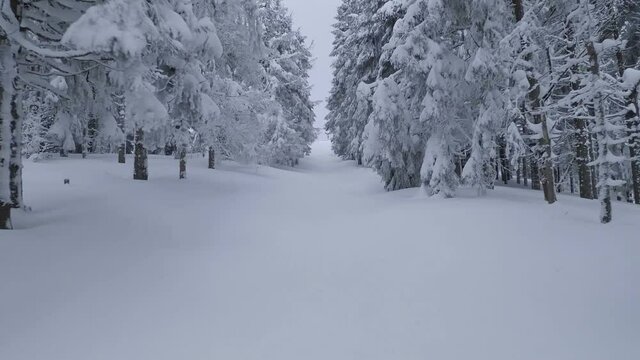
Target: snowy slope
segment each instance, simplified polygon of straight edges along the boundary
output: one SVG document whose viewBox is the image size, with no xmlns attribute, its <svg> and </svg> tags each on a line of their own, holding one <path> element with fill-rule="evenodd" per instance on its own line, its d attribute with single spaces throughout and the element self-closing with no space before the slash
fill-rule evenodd
<svg viewBox="0 0 640 360">
<path fill-rule="evenodd" d="M 293 171 L 225 163 L 216 171 L 207 170 L 204 158 L 190 161 L 189 180 L 178 182 L 175 159 L 151 158 L 149 183 L 132 182 L 130 165 L 117 165 L 112 157 L 58 160 L 26 165 L 26 201 L 35 211 L 17 216 L 19 231 L 0 233 L 0 360 L 299 360 L 412 359 L 451 360 L 631 360 L 640 359 L 640 209 L 617 204 L 614 223 L 606 227 L 597 223 L 598 204 L 564 196 L 556 206 L 546 206 L 537 192 L 501 188 L 485 198 L 426 199 L 413 190 L 385 194 L 375 174 L 332 157 L 325 141 L 314 147 L 314 155 Z M 71 186 L 63 186 L 63 178 L 70 178 Z"/>
</svg>

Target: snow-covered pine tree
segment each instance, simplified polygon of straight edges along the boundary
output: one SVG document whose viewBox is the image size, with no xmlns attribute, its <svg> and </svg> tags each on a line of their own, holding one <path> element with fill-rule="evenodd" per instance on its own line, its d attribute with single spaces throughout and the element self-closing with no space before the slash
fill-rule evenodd
<svg viewBox="0 0 640 360">
<path fill-rule="evenodd" d="M 332 87 L 329 98 L 327 100 L 327 106 L 329 112 L 325 126 L 325 130 L 329 133 L 334 153 L 343 158 L 348 159 L 348 149 L 351 139 L 347 131 L 349 127 L 345 116 L 343 116 L 343 110 L 340 109 L 345 101 L 351 84 L 347 84 L 347 79 L 350 78 L 354 55 L 352 49 L 347 45 L 351 34 L 355 33 L 359 30 L 356 20 L 356 5 L 359 3 L 355 0 L 343 0 L 338 9 L 336 17 L 337 22 L 333 26 L 333 50 L 331 54 L 335 59 L 332 65 L 333 71 Z"/>
<path fill-rule="evenodd" d="M 616 122 L 616 117 L 608 113 L 608 109 L 606 95 L 611 95 L 616 90 L 611 90 L 612 84 L 600 70 L 600 57 L 607 46 L 608 42 L 598 44 L 592 37 L 585 46 L 590 60 L 591 69 L 591 76 L 588 80 L 587 87 L 585 92 L 590 95 L 594 110 L 594 129 L 598 145 L 598 155 L 593 164 L 598 167 L 598 197 L 601 203 L 601 213 L 600 218 L 602 223 L 609 223 L 612 219 L 612 190 L 617 187 L 626 183 L 618 178 L 614 167 L 624 162 L 624 158 L 617 153 L 616 145 L 620 144 L 619 134 L 626 129 Z"/>
<path fill-rule="evenodd" d="M 334 152 L 345 159 L 356 160 L 360 166 L 363 162 L 362 156 L 364 128 L 372 111 L 371 103 L 372 86 L 377 77 L 379 70 L 379 63 L 382 47 L 389 39 L 392 33 L 393 19 L 380 10 L 391 1 L 385 0 L 367 1 L 355 0 L 344 0 L 340 7 L 333 32 L 335 39 L 333 45 L 332 56 L 334 56 L 332 89 L 327 104 L 329 111 L 325 128 L 331 135 Z"/>
<path fill-rule="evenodd" d="M 179 14 L 174 11 L 171 3 L 167 0 L 152 2 L 141 0 L 128 1 L 112 0 L 103 4 L 94 6 L 86 11 L 84 15 L 71 26 L 63 38 L 63 43 L 90 52 L 97 52 L 110 57 L 118 70 L 109 72 L 109 81 L 116 89 L 124 92 L 127 105 L 126 110 L 127 126 L 134 135 L 134 180 L 148 180 L 147 146 L 164 142 L 163 134 L 167 128 L 168 115 L 166 107 L 158 98 L 160 84 L 166 85 L 167 73 L 163 69 L 164 62 L 176 55 L 179 49 L 185 48 L 180 41 L 188 30 Z"/>
<path fill-rule="evenodd" d="M 530 137 L 537 141 L 531 164 L 532 176 L 532 184 L 535 188 L 541 185 L 546 201 L 551 204 L 557 201 L 553 163 L 553 148 L 550 130 L 551 126 L 545 109 L 543 84 L 541 84 L 541 75 L 551 70 L 546 68 L 549 64 L 548 52 L 546 50 L 550 46 L 548 42 L 549 37 L 545 35 L 552 31 L 551 27 L 545 26 L 545 19 L 552 16 L 555 8 L 546 6 L 547 0 L 539 0 L 533 1 L 529 4 L 521 0 L 512 0 L 517 25 L 511 35 L 511 43 L 519 43 L 519 47 L 516 52 L 517 56 L 514 61 L 522 65 L 519 70 L 524 71 L 529 87 L 526 96 L 525 106 L 527 121 L 527 130 L 533 133 Z"/>
<path fill-rule="evenodd" d="M 279 0 L 258 0 L 259 15 L 262 26 L 262 37 L 265 49 L 265 58 L 262 62 L 265 73 L 265 89 L 277 104 L 276 108 L 272 109 L 271 123 L 267 125 L 266 140 L 266 161 L 271 164 L 286 165 L 296 165 L 299 159 L 310 153 L 310 145 L 316 138 L 315 130 L 313 126 L 315 116 L 313 111 L 314 105 L 310 98 L 310 87 L 308 83 L 308 73 L 311 67 L 311 53 L 305 43 L 305 39 L 298 30 L 293 29 L 293 22 L 291 16 Z"/>
<path fill-rule="evenodd" d="M 213 99 L 220 107 L 221 115 L 214 121 L 209 123 L 207 135 L 212 141 L 212 145 L 222 157 L 244 162 L 258 161 L 265 141 L 265 116 L 270 103 L 270 94 L 264 91 L 264 67 L 261 62 L 266 56 L 263 42 L 261 38 L 261 29 L 257 4 L 256 0 L 222 0 L 215 3 L 215 21 L 224 52 L 217 64 L 216 74 L 221 78 L 213 87 Z"/>
<path fill-rule="evenodd" d="M 571 7 L 567 20 L 571 25 L 571 38 L 576 49 L 568 54 L 569 60 L 565 66 L 565 72 L 571 72 L 572 90 L 557 102 L 561 108 L 571 109 L 570 117 L 587 121 L 588 127 L 595 138 L 596 153 L 590 165 L 594 166 L 598 176 L 596 187 L 602 207 L 600 220 L 605 224 L 612 220 L 611 196 L 614 189 L 624 184 L 621 169 L 625 161 L 621 145 L 626 142 L 626 128 L 623 124 L 624 109 L 621 105 L 624 101 L 615 65 L 612 73 L 607 72 L 604 63 L 616 63 L 612 61 L 605 61 L 605 59 L 614 60 L 624 45 L 613 32 L 607 30 L 607 9 L 610 3 L 603 1 L 590 1 L 584 0 Z M 582 150 L 578 148 L 578 156 L 583 156 Z M 579 141 L 583 141 L 584 135 L 579 134 Z"/>
<path fill-rule="evenodd" d="M 158 19 L 159 28 L 164 28 L 169 30 L 161 30 L 161 36 L 165 36 L 173 46 L 168 47 L 158 59 L 161 76 L 158 80 L 160 90 L 159 95 L 168 106 L 169 115 L 171 119 L 167 131 L 170 137 L 177 146 L 177 153 L 179 160 L 179 178 L 186 179 L 187 154 L 191 149 L 192 144 L 199 131 L 204 127 L 205 123 L 218 115 L 219 111 L 218 105 L 208 96 L 212 79 L 208 77 L 207 66 L 215 66 L 215 58 L 221 56 L 221 45 L 212 19 L 207 16 L 197 16 L 191 1 L 172 1 L 167 2 L 161 10 L 162 14 Z"/>
<path fill-rule="evenodd" d="M 591 135 L 589 129 L 589 122 L 585 118 L 590 112 L 587 106 L 583 101 L 571 103 L 567 107 L 569 112 L 573 115 L 571 120 L 573 127 L 574 138 L 573 142 L 577 172 L 578 184 L 580 197 L 586 199 L 594 199 L 594 193 L 593 174 L 589 167 L 592 155 L 590 150 L 591 144 Z M 568 84 L 565 86 L 572 91 L 576 91 L 581 87 L 576 75 L 583 71 L 584 66 L 580 66 L 578 59 L 581 55 L 578 51 L 582 50 L 579 45 L 579 31 L 576 25 L 576 21 L 572 17 L 572 11 L 567 15 L 563 35 L 566 51 L 565 71 L 566 73 L 565 77 Z M 576 2 L 572 10 L 575 10 L 580 5 Z M 559 102 L 562 108 L 562 101 Z"/>
<path fill-rule="evenodd" d="M 423 4 L 417 3 L 425 11 L 422 34 L 417 35 L 427 37 L 419 39 L 425 52 L 422 56 L 428 60 L 428 65 L 422 68 L 426 77 L 426 91 L 421 103 L 420 121 L 425 128 L 426 146 L 421 172 L 422 187 L 428 195 L 437 195 L 447 197 L 453 197 L 459 182 L 459 176 L 455 171 L 455 156 L 466 144 L 464 134 L 468 134 L 471 116 L 470 108 L 462 105 L 469 102 L 471 93 L 465 85 L 466 61 L 461 55 L 465 46 L 465 28 L 468 28 L 468 3 L 453 1 L 428 1 Z M 414 46 L 415 40 L 408 44 Z"/>
<path fill-rule="evenodd" d="M 425 23 L 427 14 L 422 1 L 394 1 L 386 3 L 379 11 L 379 16 L 384 17 L 386 23 L 393 26 L 393 33 L 389 40 L 383 47 L 383 51 L 380 57 L 378 77 L 374 85 L 375 90 L 372 96 L 372 111 L 365 129 L 364 156 L 365 162 L 374 168 L 382 178 L 387 191 L 419 186 L 421 182 L 420 171 L 424 156 L 426 138 L 424 123 L 420 121 L 423 105 L 423 101 L 427 91 L 427 79 L 431 65 L 428 58 L 434 54 L 427 54 L 427 45 L 428 35 L 434 30 Z"/>
<path fill-rule="evenodd" d="M 508 62 L 507 56 L 501 47 L 501 41 L 512 26 L 512 12 L 506 1 L 471 1 L 468 6 L 468 29 L 467 40 L 464 45 L 465 49 L 472 57 L 467 66 L 465 81 L 474 90 L 471 95 L 473 107 L 479 109 L 471 114 L 474 116 L 469 159 L 462 170 L 462 178 L 466 184 L 475 188 L 481 194 L 492 188 L 496 178 L 494 160 L 498 155 L 496 148 L 498 139 L 503 139 L 506 149 L 505 156 L 511 155 L 512 167 L 517 169 L 523 150 L 523 143 L 516 122 L 509 122 L 511 115 L 508 88 L 509 83 Z M 502 171 L 507 171 L 503 166 Z"/>
</svg>

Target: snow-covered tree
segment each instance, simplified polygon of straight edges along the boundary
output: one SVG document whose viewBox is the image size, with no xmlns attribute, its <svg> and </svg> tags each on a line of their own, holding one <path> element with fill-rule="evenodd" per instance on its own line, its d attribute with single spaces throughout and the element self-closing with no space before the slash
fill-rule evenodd
<svg viewBox="0 0 640 360">
<path fill-rule="evenodd" d="M 380 58 L 383 46 L 391 35 L 394 18 L 381 10 L 391 1 L 378 0 L 374 1 L 346 0 L 340 6 L 333 32 L 335 37 L 332 54 L 335 58 L 332 89 L 327 104 L 330 111 L 327 117 L 326 130 L 330 133 L 334 151 L 343 158 L 347 159 L 356 160 L 359 164 L 363 164 L 363 136 L 365 127 L 372 111 L 371 102 L 371 97 L 375 81 L 378 75 Z"/>
<path fill-rule="evenodd" d="M 617 191 L 619 199 L 638 201 L 638 158 L 638 82 L 634 83 L 639 56 L 638 35 L 640 7 L 635 1 L 485 0 L 472 1 L 402 0 L 371 2 L 345 0 L 339 8 L 334 33 L 334 76 L 327 130 L 331 133 L 334 152 L 343 158 L 358 160 L 358 150 L 362 151 L 364 162 L 380 174 L 387 190 L 421 186 L 430 195 L 453 196 L 460 181 L 482 193 L 493 187 L 498 175 L 506 184 L 515 175 L 517 182 L 543 190 L 546 201 L 553 203 L 557 200 L 556 193 L 567 189 L 589 199 L 599 192 L 605 214 L 609 213 L 606 195 Z M 367 117 L 367 124 L 360 133 L 362 115 Z M 626 180 L 631 186 L 619 186 Z"/>
<path fill-rule="evenodd" d="M 297 30 L 293 29 L 292 19 L 287 10 L 282 4 L 280 0 L 259 0 L 259 11 L 266 57 L 262 62 L 265 74 L 265 87 L 274 102 L 269 122 L 265 136 L 266 140 L 266 161 L 273 164 L 288 165 L 295 165 L 299 159 L 310 153 L 310 145 L 316 138 L 315 130 L 313 126 L 315 116 L 313 111 L 314 105 L 310 98 L 310 87 L 308 83 L 308 73 L 311 68 L 311 54 L 306 44 L 304 36 Z"/>
</svg>

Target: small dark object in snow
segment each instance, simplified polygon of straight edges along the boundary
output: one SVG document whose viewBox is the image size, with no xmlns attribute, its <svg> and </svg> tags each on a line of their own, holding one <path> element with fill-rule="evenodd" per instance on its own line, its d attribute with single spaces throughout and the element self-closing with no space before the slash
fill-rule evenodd
<svg viewBox="0 0 640 360">
<path fill-rule="evenodd" d="M 64 179 L 64 183 L 65 185 L 69 185 L 70 183 L 70 179 Z"/>
</svg>

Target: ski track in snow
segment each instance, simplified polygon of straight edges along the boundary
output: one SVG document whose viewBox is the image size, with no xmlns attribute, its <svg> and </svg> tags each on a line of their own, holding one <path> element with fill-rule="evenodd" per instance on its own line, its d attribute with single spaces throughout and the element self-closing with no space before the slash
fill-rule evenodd
<svg viewBox="0 0 640 360">
<path fill-rule="evenodd" d="M 326 142 L 318 142 L 313 155 L 293 171 L 225 163 L 216 171 L 207 170 L 202 157 L 190 160 L 187 181 L 177 181 L 177 162 L 166 157 L 151 158 L 149 183 L 130 181 L 131 164 L 117 165 L 111 157 L 57 160 L 27 165 L 25 172 L 26 201 L 35 211 L 15 216 L 19 231 L 0 233 L 0 359 L 5 360 L 338 360 L 381 359 L 482 360 L 633 360 L 640 359 L 640 272 L 639 209 L 616 203 L 614 223 L 606 227 L 597 222 L 598 203 L 564 196 L 559 204 L 548 207 L 537 192 L 501 187 L 486 198 L 426 199 L 415 189 L 386 194 L 374 173 L 333 157 Z M 71 178 L 71 186 L 62 185 L 65 177 Z"/>
</svg>

